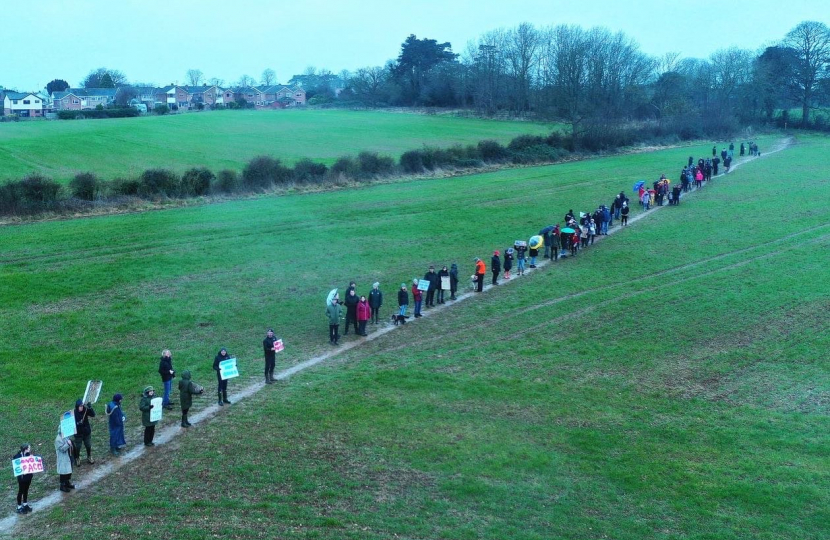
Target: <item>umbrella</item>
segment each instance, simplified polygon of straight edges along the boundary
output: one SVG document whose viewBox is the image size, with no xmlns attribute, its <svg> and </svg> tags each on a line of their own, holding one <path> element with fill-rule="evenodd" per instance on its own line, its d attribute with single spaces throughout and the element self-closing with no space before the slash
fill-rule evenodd
<svg viewBox="0 0 830 540">
<path fill-rule="evenodd" d="M 634 184 L 633 189 L 634 192 L 638 192 L 639 188 L 643 186 L 645 183 L 645 181 L 644 180 L 640 180 Z"/>
<path fill-rule="evenodd" d="M 553 224 L 548 226 L 539 231 L 538 235 L 544 235 L 550 233 L 554 228 Z"/>
<path fill-rule="evenodd" d="M 327 307 L 331 303 L 333 298 L 337 295 L 339 289 L 335 288 L 330 291 L 327 297 L 326 304 Z"/>
<path fill-rule="evenodd" d="M 570 227 L 561 229 L 561 232 L 567 234 L 571 234 L 575 232 L 576 231 L 572 228 L 568 228 Z"/>
<path fill-rule="evenodd" d="M 544 246 L 544 240 L 542 236 L 535 235 L 530 238 L 528 244 L 531 249 L 538 249 Z"/>
<path fill-rule="evenodd" d="M 512 248 L 507 248 L 505 252 L 506 254 L 513 255 L 515 250 L 511 247 Z"/>
</svg>

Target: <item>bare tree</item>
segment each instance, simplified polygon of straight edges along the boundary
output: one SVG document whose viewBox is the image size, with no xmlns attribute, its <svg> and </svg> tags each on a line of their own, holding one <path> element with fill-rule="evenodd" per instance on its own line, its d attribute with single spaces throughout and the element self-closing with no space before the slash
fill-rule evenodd
<svg viewBox="0 0 830 540">
<path fill-rule="evenodd" d="M 261 84 L 267 86 L 271 86 L 277 83 L 276 72 L 272 69 L 268 68 L 262 72 L 261 79 Z"/>
<path fill-rule="evenodd" d="M 680 57 L 680 52 L 667 52 L 657 60 L 658 64 L 657 70 L 659 75 L 672 72 L 676 72 L 678 69 Z"/>
<path fill-rule="evenodd" d="M 798 99 L 802 108 L 802 125 L 806 127 L 809 122 L 809 115 L 814 95 L 823 78 L 830 77 L 828 70 L 830 66 L 830 30 L 824 23 L 813 21 L 803 21 L 786 35 L 783 44 L 796 52 L 797 61 L 794 67 L 794 83 L 798 90 Z"/>
<path fill-rule="evenodd" d="M 198 69 L 189 69 L 186 73 L 186 79 L 190 86 L 199 86 L 202 82 L 204 78 L 204 75 L 202 71 Z"/>
<path fill-rule="evenodd" d="M 516 109 L 521 112 L 530 109 L 530 92 L 533 72 L 537 63 L 540 38 L 539 33 L 532 24 L 524 22 L 506 33 L 505 40 L 506 49 L 505 54 L 507 62 L 508 71 L 513 81 L 515 98 L 513 102 Z"/>
<path fill-rule="evenodd" d="M 731 48 L 718 50 L 710 56 L 710 62 L 712 73 L 711 85 L 717 100 L 716 104 L 718 112 L 722 114 L 733 109 L 737 93 L 740 87 L 748 82 L 752 76 L 754 55 L 750 51 L 733 47 Z"/>
<path fill-rule="evenodd" d="M 370 67 L 358 69 L 351 77 L 348 82 L 348 86 L 359 101 L 370 106 L 378 106 L 388 99 L 388 91 L 386 91 L 386 86 L 388 75 L 388 71 L 381 67 Z"/>
<path fill-rule="evenodd" d="M 238 87 L 245 87 L 252 86 L 254 85 L 256 81 L 250 76 L 246 74 L 241 76 L 237 83 Z"/>
<path fill-rule="evenodd" d="M 225 81 L 223 79 L 215 77 L 213 77 L 208 80 L 208 85 L 213 86 L 222 87 L 225 85 Z"/>
</svg>

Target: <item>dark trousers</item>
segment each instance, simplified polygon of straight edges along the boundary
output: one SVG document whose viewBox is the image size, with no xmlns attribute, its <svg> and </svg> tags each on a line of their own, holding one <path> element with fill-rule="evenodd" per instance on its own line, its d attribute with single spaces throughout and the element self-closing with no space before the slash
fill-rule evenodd
<svg viewBox="0 0 830 540">
<path fill-rule="evenodd" d="M 360 321 L 359 322 L 359 326 L 358 335 L 362 335 L 366 334 L 366 326 L 367 322 L 366 320 L 362 320 Z"/>
<path fill-rule="evenodd" d="M 339 340 L 339 325 L 337 324 L 331 325 L 330 323 L 329 327 L 330 335 L 330 342 L 335 343 Z"/>
<path fill-rule="evenodd" d="M 477 284 L 477 291 L 482 293 L 483 289 L 483 284 L 484 274 L 476 274 L 477 278 L 476 282 Z"/>
<path fill-rule="evenodd" d="M 31 477 L 27 478 L 18 477 L 18 483 L 17 504 L 20 505 L 28 502 L 28 494 L 32 479 Z"/>
<path fill-rule="evenodd" d="M 265 364 L 264 373 L 267 378 L 272 375 L 275 368 L 275 357 L 271 358 L 265 357 Z"/>
<path fill-rule="evenodd" d="M 551 247 L 553 258 L 554 260 L 558 260 L 561 248 L 557 245 L 555 245 Z"/>
<path fill-rule="evenodd" d="M 621 217 L 621 221 L 623 226 L 627 225 L 628 219 L 628 215 L 622 215 Z"/>
<path fill-rule="evenodd" d="M 217 380 L 218 392 L 227 392 L 227 386 L 228 382 L 227 380 L 223 380 L 221 379 L 221 375 L 219 370 L 216 371 L 217 376 Z"/>
<path fill-rule="evenodd" d="M 444 297 L 445 291 L 442 289 L 438 289 L 437 292 L 437 300 L 439 304 L 444 303 Z"/>
<path fill-rule="evenodd" d="M 371 318 L 372 322 L 376 323 L 379 322 L 379 307 L 372 307 L 371 310 Z"/>
<path fill-rule="evenodd" d="M 457 281 L 455 284 L 451 284 L 451 288 L 450 291 L 451 295 L 451 299 L 454 299 L 457 291 Z"/>
<path fill-rule="evenodd" d="M 81 444 L 82 442 L 86 450 L 87 457 L 91 456 L 91 434 L 81 435 L 77 433 L 74 437 L 73 452 L 73 456 L 76 460 L 80 455 L 80 450 Z"/>
<path fill-rule="evenodd" d="M 495 285 L 498 283 L 498 278 L 499 272 L 497 271 L 492 271 L 492 284 Z"/>
<path fill-rule="evenodd" d="M 354 324 L 354 330 L 357 334 L 358 330 L 358 323 L 357 318 L 356 307 L 353 309 L 348 307 L 347 310 L 345 328 L 344 334 L 348 335 L 349 331 L 350 325 Z"/>
<path fill-rule="evenodd" d="M 189 409 L 183 409 L 182 412 L 182 423 L 184 424 L 188 423 L 187 418 L 187 416 Z"/>
<path fill-rule="evenodd" d="M 148 444 L 153 442 L 155 431 L 155 425 L 150 426 L 145 426 L 144 431 L 144 444 Z"/>
<path fill-rule="evenodd" d="M 426 305 L 429 306 L 434 306 L 435 289 L 431 287 L 427 289 L 426 300 Z"/>
</svg>

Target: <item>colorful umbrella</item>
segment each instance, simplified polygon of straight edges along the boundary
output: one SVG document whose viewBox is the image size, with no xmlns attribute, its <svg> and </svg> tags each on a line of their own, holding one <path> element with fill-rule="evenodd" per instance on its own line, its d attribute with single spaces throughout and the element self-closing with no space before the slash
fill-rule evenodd
<svg viewBox="0 0 830 540">
<path fill-rule="evenodd" d="M 643 180 L 639 180 L 641 181 L 636 182 L 633 187 L 633 192 L 638 192 L 640 187 L 642 187 L 645 183 L 645 181 Z"/>
<path fill-rule="evenodd" d="M 567 234 L 571 234 L 575 232 L 576 231 L 572 228 L 568 228 L 570 227 L 561 229 L 561 232 Z"/>
<path fill-rule="evenodd" d="M 538 249 L 544 246 L 544 240 L 542 236 L 536 235 L 530 238 L 528 244 L 531 249 Z"/>
<path fill-rule="evenodd" d="M 326 306 L 330 305 L 333 299 L 337 294 L 338 292 L 338 288 L 337 290 L 336 288 L 331 290 L 327 297 L 326 304 Z"/>
</svg>

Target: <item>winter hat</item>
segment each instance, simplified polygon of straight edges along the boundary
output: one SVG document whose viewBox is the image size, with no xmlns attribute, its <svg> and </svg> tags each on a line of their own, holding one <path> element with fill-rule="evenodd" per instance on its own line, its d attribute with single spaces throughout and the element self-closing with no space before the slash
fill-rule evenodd
<svg viewBox="0 0 830 540">
<path fill-rule="evenodd" d="M 405 283 L 401 283 L 401 288 L 406 288 L 406 284 Z"/>
<path fill-rule="evenodd" d="M 418 278 L 413 278 L 413 284 L 417 284 L 419 282 Z"/>
<path fill-rule="evenodd" d="M 376 288 L 379 287 L 379 282 L 374 282 L 372 286 L 374 287 L 372 288 Z"/>
<path fill-rule="evenodd" d="M 76 407 L 84 405 L 82 399 L 77 399 L 75 405 Z"/>
<path fill-rule="evenodd" d="M 499 254 L 500 256 L 500 252 L 497 250 L 495 250 L 494 253 L 494 255 L 498 256 Z"/>
<path fill-rule="evenodd" d="M 118 393 L 116 393 L 113 397 L 113 401 L 116 402 L 120 402 L 123 398 L 122 394 Z"/>
<path fill-rule="evenodd" d="M 153 386 L 148 386 L 144 388 L 144 394 L 148 394 L 149 392 L 154 391 L 154 390 Z"/>
</svg>

